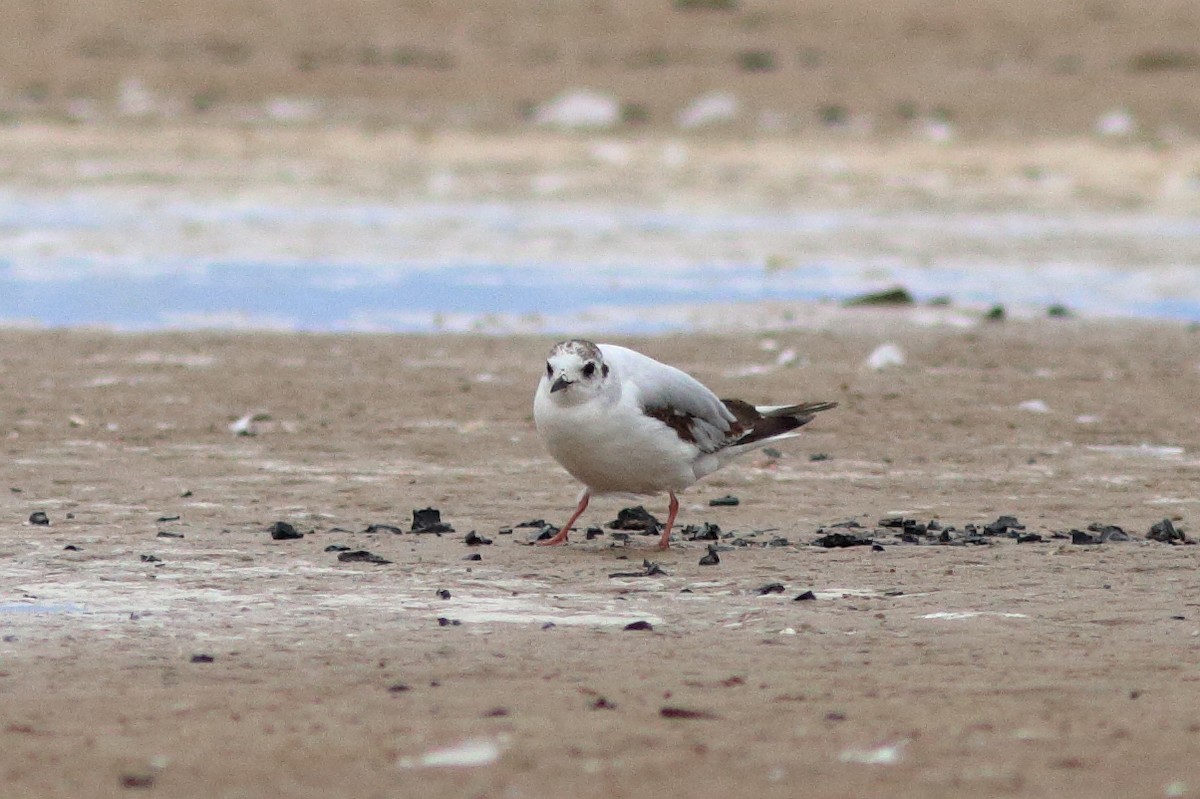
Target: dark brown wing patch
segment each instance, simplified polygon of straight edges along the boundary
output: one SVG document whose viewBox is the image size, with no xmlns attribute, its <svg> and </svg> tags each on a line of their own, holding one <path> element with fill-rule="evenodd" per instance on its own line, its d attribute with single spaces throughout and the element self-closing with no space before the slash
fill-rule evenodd
<svg viewBox="0 0 1200 799">
<path fill-rule="evenodd" d="M 695 417 L 690 414 L 681 411 L 669 406 L 644 409 L 645 414 L 650 417 L 662 422 L 676 432 L 680 439 L 686 442 L 696 444 L 697 440 L 695 429 Z"/>
</svg>

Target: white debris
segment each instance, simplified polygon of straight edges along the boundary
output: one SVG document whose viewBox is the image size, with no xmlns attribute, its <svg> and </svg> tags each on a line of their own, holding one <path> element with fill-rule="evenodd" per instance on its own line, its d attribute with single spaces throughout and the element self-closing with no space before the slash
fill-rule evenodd
<svg viewBox="0 0 1200 799">
<path fill-rule="evenodd" d="M 903 748 L 907 742 L 903 740 L 892 744 L 887 744 L 871 749 L 846 749 L 838 757 L 841 762 L 875 765 L 894 765 L 900 761 Z"/>
<path fill-rule="evenodd" d="M 1050 408 L 1043 400 L 1037 399 L 1032 399 L 1021 402 L 1018 406 L 1019 410 L 1035 413 L 1050 413 Z"/>
<path fill-rule="evenodd" d="M 301 122 L 310 121 L 316 118 L 320 111 L 319 102 L 302 98 L 274 97 L 264 105 L 264 112 L 273 120 L 283 122 Z"/>
<path fill-rule="evenodd" d="M 1112 138 L 1123 138 L 1131 136 L 1137 132 L 1137 125 L 1132 115 L 1126 109 L 1116 108 L 1102 115 L 1095 124 L 1095 132 L 1100 136 Z"/>
<path fill-rule="evenodd" d="M 906 355 L 899 346 L 893 343 L 886 343 L 876 348 L 866 360 L 866 366 L 874 370 L 881 370 L 893 366 L 903 366 L 906 362 Z"/>
<path fill-rule="evenodd" d="M 252 412 L 244 415 L 229 425 L 229 430 L 236 435 L 241 436 L 254 436 L 264 431 L 262 423 L 271 420 L 268 414 L 260 412 Z"/>
<path fill-rule="evenodd" d="M 489 765 L 497 760 L 501 752 L 500 742 L 482 739 L 464 741 L 456 745 L 430 751 L 417 758 L 402 758 L 398 764 L 401 768 L 426 767 L 471 767 Z"/>
<path fill-rule="evenodd" d="M 139 78 L 127 78 L 121 83 L 117 100 L 118 113 L 122 116 L 131 117 L 144 117 L 153 114 L 157 109 L 156 99 Z"/>
<path fill-rule="evenodd" d="M 537 108 L 533 120 L 539 125 L 569 129 L 604 129 L 614 127 L 620 119 L 620 104 L 613 95 L 587 90 L 575 90 L 566 92 Z"/>
<path fill-rule="evenodd" d="M 1095 424 L 1101 421 L 1101 416 L 1086 414 L 1077 416 L 1075 420 L 1078 424 Z"/>
<path fill-rule="evenodd" d="M 677 125 L 684 129 L 694 129 L 733 121 L 738 117 L 739 105 L 736 95 L 729 92 L 715 91 L 703 95 L 697 98 L 677 115 Z"/>
<path fill-rule="evenodd" d="M 795 349 L 788 348 L 780 352 L 776 358 L 776 366 L 785 367 L 802 364 L 801 358 Z"/>
</svg>

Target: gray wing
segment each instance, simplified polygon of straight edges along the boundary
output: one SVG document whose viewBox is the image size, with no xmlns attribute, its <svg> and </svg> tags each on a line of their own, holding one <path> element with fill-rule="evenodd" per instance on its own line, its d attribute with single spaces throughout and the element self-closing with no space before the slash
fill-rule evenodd
<svg viewBox="0 0 1200 799">
<path fill-rule="evenodd" d="M 681 370 L 659 362 L 638 352 L 617 345 L 599 344 L 605 362 L 610 364 L 621 381 L 636 390 L 636 397 L 646 414 L 662 421 L 677 432 L 682 439 L 693 442 L 704 452 L 713 452 L 727 445 L 740 431 L 736 418 L 713 392 L 697 380 Z"/>
</svg>

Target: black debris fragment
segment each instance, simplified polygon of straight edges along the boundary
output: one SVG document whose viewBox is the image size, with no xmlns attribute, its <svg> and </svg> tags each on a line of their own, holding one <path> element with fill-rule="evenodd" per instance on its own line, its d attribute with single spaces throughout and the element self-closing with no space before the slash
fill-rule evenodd
<svg viewBox="0 0 1200 799">
<path fill-rule="evenodd" d="M 670 706 L 665 706 L 660 709 L 660 716 L 664 718 L 677 719 L 715 719 L 720 718 L 715 714 L 710 712 Z"/>
<path fill-rule="evenodd" d="M 760 587 L 756 592 L 759 595 L 766 595 L 778 593 L 782 593 L 786 590 L 784 584 L 777 582 L 773 582 Z"/>
<path fill-rule="evenodd" d="M 46 513 L 41 511 L 35 511 L 28 518 L 29 523 L 33 525 L 45 526 L 50 524 L 50 521 Z"/>
<path fill-rule="evenodd" d="M 444 600 L 449 600 L 451 597 L 451 592 L 446 589 L 439 589 L 435 592 L 438 598 Z"/>
<path fill-rule="evenodd" d="M 438 617 L 437 620 L 438 625 L 443 627 L 450 626 L 459 626 L 463 623 L 459 620 L 455 619 L 451 619 L 444 617 Z"/>
<path fill-rule="evenodd" d="M 304 534 L 296 530 L 295 526 L 283 521 L 276 521 L 269 530 L 272 540 L 292 540 L 304 538 Z"/>
<path fill-rule="evenodd" d="M 547 526 L 545 519 L 536 519 L 523 522 L 513 525 L 514 528 L 543 528 Z"/>
<path fill-rule="evenodd" d="M 454 532 L 454 528 L 450 525 L 441 521 L 440 511 L 431 507 L 419 510 L 414 508 L 411 532 L 416 533 L 430 533 L 437 534 Z"/>
<path fill-rule="evenodd" d="M 463 557 L 462 560 L 467 561 L 482 561 L 482 556 L 477 552 L 471 553 Z"/>
<path fill-rule="evenodd" d="M 826 453 L 811 453 L 809 456 L 809 462 L 821 462 L 829 460 L 832 457 Z"/>
<path fill-rule="evenodd" d="M 640 620 L 628 624 L 624 626 L 623 630 L 628 631 L 649 631 L 654 629 L 650 622 L 644 620 Z"/>
<path fill-rule="evenodd" d="M 843 548 L 857 546 L 871 546 L 874 542 L 869 538 L 838 532 L 833 532 L 820 537 L 813 541 L 813 545 L 826 548 Z"/>
<path fill-rule="evenodd" d="M 140 557 L 140 561 L 146 563 L 162 563 L 161 559 L 155 555 L 151 554 L 141 554 Z"/>
<path fill-rule="evenodd" d="M 1124 542 L 1132 539 L 1123 529 L 1116 525 L 1106 525 L 1098 523 L 1093 523 L 1088 526 L 1088 531 L 1098 534 L 1098 538 L 1100 542 Z"/>
<path fill-rule="evenodd" d="M 1035 533 L 1025 533 L 1017 536 L 1016 541 L 1018 544 L 1029 543 L 1034 543 L 1043 541 L 1043 536 Z"/>
<path fill-rule="evenodd" d="M 639 531 L 648 534 L 661 532 L 661 526 L 657 519 L 640 505 L 635 507 L 621 509 L 616 519 L 606 524 L 605 527 L 615 530 Z"/>
<path fill-rule="evenodd" d="M 494 542 L 492 540 L 478 535 L 473 529 L 472 531 L 468 532 L 464 538 L 464 543 L 468 546 L 473 546 L 490 545 Z"/>
<path fill-rule="evenodd" d="M 885 551 L 883 545 L 876 543 L 871 543 L 871 551 L 876 552 L 881 552 Z"/>
<path fill-rule="evenodd" d="M 600 696 L 593 701 L 590 705 L 591 709 L 596 710 L 611 709 L 615 709 L 616 705 L 608 700 L 604 697 Z"/>
<path fill-rule="evenodd" d="M 994 521 L 984 526 L 983 531 L 985 535 L 996 536 L 1002 536 L 1008 534 L 1011 530 L 1015 536 L 1016 531 L 1021 531 L 1025 530 L 1025 525 L 1020 524 L 1015 516 L 1007 515 L 1001 515 Z"/>
<path fill-rule="evenodd" d="M 812 601 L 817 599 L 815 593 L 811 590 L 806 590 L 806 591 L 796 596 L 793 601 Z"/>
<path fill-rule="evenodd" d="M 1170 519 L 1165 518 L 1153 525 L 1145 537 L 1149 540 L 1172 544 L 1188 543 L 1188 538 L 1184 533 L 1176 528 Z"/>
<path fill-rule="evenodd" d="M 618 572 L 609 574 L 609 578 L 635 578 L 655 576 L 668 576 L 658 563 L 643 560 L 643 570 L 639 572 Z"/>
<path fill-rule="evenodd" d="M 726 496 L 710 499 L 708 504 L 712 507 L 732 507 L 737 506 L 741 503 L 738 497 L 731 495 L 726 495 Z"/>
<path fill-rule="evenodd" d="M 603 535 L 603 529 L 592 526 L 585 529 L 585 538 L 589 541 L 594 539 Z"/>
<path fill-rule="evenodd" d="M 405 533 L 400 527 L 387 524 L 369 524 L 362 532 L 367 534 L 388 533 L 399 535 Z"/>
<path fill-rule="evenodd" d="M 78 546 L 73 544 L 69 544 L 64 546 L 64 551 L 79 551 L 82 549 Z"/>
<path fill-rule="evenodd" d="M 620 532 L 613 532 L 609 534 L 616 542 L 627 545 L 631 538 L 630 533 Z"/>
<path fill-rule="evenodd" d="M 551 524 L 546 524 L 538 532 L 530 535 L 530 541 L 533 542 L 552 539 L 559 532 L 559 528 Z"/>
<path fill-rule="evenodd" d="M 847 307 L 888 305 L 910 305 L 914 303 L 914 298 L 908 290 L 901 286 L 897 286 L 879 291 L 860 294 L 845 300 L 843 304 Z"/>
<path fill-rule="evenodd" d="M 411 690 L 409 685 L 402 683 L 396 683 L 391 685 L 387 689 L 389 693 L 402 693 Z"/>
<path fill-rule="evenodd" d="M 785 537 L 776 537 L 767 542 L 766 547 L 782 547 L 790 545 L 790 541 Z"/>
<path fill-rule="evenodd" d="M 156 778 L 153 773 L 146 772 L 130 773 L 121 774 L 119 780 L 121 787 L 126 788 L 150 788 L 154 786 Z"/>
<path fill-rule="evenodd" d="M 391 561 L 369 551 L 365 550 L 354 550 L 339 552 L 338 559 L 339 562 L 360 562 L 381 565 L 391 564 Z"/>
<path fill-rule="evenodd" d="M 162 538 L 180 539 L 184 538 L 184 534 L 179 532 L 169 531 L 158 531 L 155 537 Z"/>
<path fill-rule="evenodd" d="M 201 653 L 193 654 L 190 658 L 190 663 L 213 663 L 215 659 L 211 654 Z"/>
<path fill-rule="evenodd" d="M 178 514 L 173 516 L 161 516 L 156 519 L 156 523 L 163 523 L 180 520 L 181 517 Z"/>
<path fill-rule="evenodd" d="M 690 541 L 719 540 L 721 535 L 721 530 L 719 526 L 715 524 L 706 522 L 700 525 L 687 525 L 681 530 L 681 534 L 684 539 Z"/>
<path fill-rule="evenodd" d="M 1072 545 L 1099 545 L 1101 542 L 1100 538 L 1085 532 L 1074 529 L 1070 531 L 1071 541 Z"/>
<path fill-rule="evenodd" d="M 350 551 L 351 548 L 348 546 L 340 544 L 332 544 L 325 547 L 324 550 L 326 552 L 345 552 Z"/>
<path fill-rule="evenodd" d="M 863 529 L 863 526 L 857 521 L 853 519 L 849 519 L 844 521 L 828 525 L 826 526 L 830 529 Z"/>
<path fill-rule="evenodd" d="M 699 565 L 704 566 L 716 565 L 720 563 L 720 559 L 718 554 L 716 545 L 710 544 L 707 550 L 707 554 L 702 557 L 699 561 Z"/>
</svg>

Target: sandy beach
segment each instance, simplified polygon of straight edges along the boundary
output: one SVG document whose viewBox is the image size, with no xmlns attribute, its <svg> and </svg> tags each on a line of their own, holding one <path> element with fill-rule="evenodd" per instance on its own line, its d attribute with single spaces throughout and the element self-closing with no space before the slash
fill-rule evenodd
<svg viewBox="0 0 1200 799">
<path fill-rule="evenodd" d="M 1188 796 L 1197 789 L 1197 548 L 1145 540 L 1164 517 L 1194 536 L 1199 440 L 1191 413 L 1200 390 L 1200 340 L 1184 325 L 1041 320 L 956 328 L 913 325 L 911 311 L 845 310 L 821 330 L 766 336 L 682 336 L 626 342 L 692 371 L 719 391 L 755 400 L 832 399 L 842 403 L 774 457 L 748 456 L 686 493 L 680 523 L 719 525 L 719 565 L 698 565 L 710 542 L 678 540 L 668 553 L 648 550 L 649 538 L 575 535 L 569 548 L 531 548 L 526 520 L 563 521 L 578 488 L 545 454 L 531 425 L 531 397 L 547 338 L 5 332 L 0 337 L 0 408 L 8 466 L 3 496 L 4 630 L 0 681 L 6 700 L 2 767 L 7 796 L 428 796 L 796 796 Z M 411 534 L 413 510 L 435 507 L 454 532 Z M 908 362 L 877 372 L 863 362 L 884 341 L 900 346 Z M 1092 524 L 1121 526 L 1131 540 L 1071 543 Z M 582 523 L 599 528 L 630 502 L 597 499 Z M 879 544 L 826 550 L 812 542 L 835 529 Z M 910 536 L 878 522 L 899 517 L 956 529 Z M 340 562 L 331 545 L 372 552 L 391 563 Z M 971 537 L 1003 514 L 1015 516 L 1024 529 Z M 290 522 L 304 538 L 272 541 L 270 526 Z M 641 571 L 647 557 L 666 573 L 647 577 L 611 577 Z M 479 756 L 485 765 L 440 767 L 436 762 Z M 648 497 L 645 507 L 662 519 L 666 499 Z M 249 436 L 229 427 L 250 414 Z M 469 548 L 470 530 L 492 543 Z M 788 348 L 804 356 L 775 366 Z M 733 494 L 737 507 L 708 505 Z"/>
<path fill-rule="evenodd" d="M 783 3 L 759 0 L 193 3 L 52 1 L 12 3 L 0 34 L 0 529 L 0 788 L 3 798 L 540 797 L 1200 797 L 1200 430 L 1200 337 L 1196 280 L 1200 202 L 1199 6 L 1176 0 L 1051 4 L 1014 0 Z M 670 309 L 624 308 L 625 317 L 671 314 L 673 334 L 618 339 L 749 402 L 838 401 L 796 440 L 736 462 L 685 493 L 674 546 L 604 526 L 631 504 L 665 518 L 666 497 L 595 499 L 567 548 L 531 547 L 543 523 L 562 524 L 580 489 L 547 455 L 532 425 L 532 394 L 555 331 L 605 303 L 617 279 L 571 307 L 444 318 L 395 289 L 407 269 L 532 264 L 570 276 L 618 263 L 649 274 L 713 263 L 708 296 Z M 855 268 L 859 285 L 887 287 L 902 266 L 918 300 L 902 307 L 843 308 L 836 292 L 753 303 L 722 294 L 723 280 Z M 356 279 L 397 306 L 310 317 L 239 304 L 320 265 L 331 298 Z M 257 269 L 274 276 L 217 307 L 134 309 L 160 278 L 200 295 Z M 557 122 L 555 100 L 579 91 L 608 116 L 589 126 Z M 1054 282 L 1036 301 L 984 318 L 998 288 Z M 418 312 L 427 335 L 395 335 L 395 314 Z M 435 510 L 445 529 L 414 533 L 414 515 Z M 1096 303 L 1071 307 L 1081 285 Z"/>
</svg>

